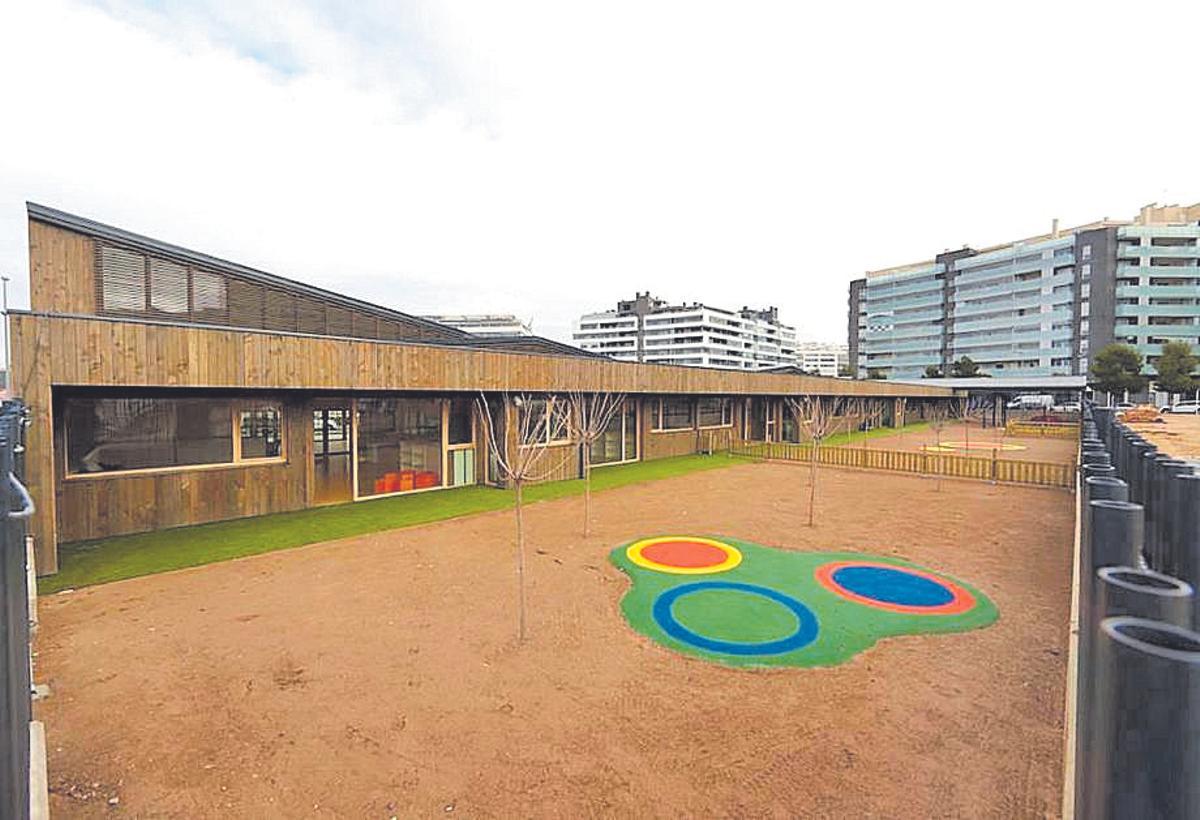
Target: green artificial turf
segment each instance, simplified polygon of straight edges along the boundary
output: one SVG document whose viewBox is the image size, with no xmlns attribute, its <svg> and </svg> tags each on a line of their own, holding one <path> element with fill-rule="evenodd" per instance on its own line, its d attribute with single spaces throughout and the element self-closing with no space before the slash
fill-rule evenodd
<svg viewBox="0 0 1200 820">
<path fill-rule="evenodd" d="M 39 592 L 43 594 L 225 560 L 378 531 L 406 527 L 512 507 L 514 491 L 475 486 L 380 499 L 90 541 L 59 545 L 60 571 L 56 574 L 39 579 Z M 598 491 L 742 463 L 747 460 L 725 455 L 694 455 L 596 468 L 592 472 L 592 491 Z M 525 488 L 525 500 L 533 502 L 583 494 L 582 479 L 539 484 Z"/>
<path fill-rule="evenodd" d="M 833 446 L 854 445 L 866 439 L 884 438 L 912 432 L 918 432 L 929 428 L 930 424 L 926 422 L 917 422 L 906 425 L 902 428 L 882 427 L 876 427 L 868 431 L 851 433 L 843 432 L 826 437 L 822 442 L 822 446 Z"/>
<path fill-rule="evenodd" d="M 978 589 L 944 574 L 934 573 L 965 588 L 976 599 L 973 608 L 958 614 L 912 614 L 877 608 L 844 598 L 817 582 L 814 573 L 819 566 L 834 561 L 866 561 L 879 564 L 926 569 L 902 559 L 858 553 L 779 550 L 726 537 L 705 535 L 739 549 L 743 561 L 730 570 L 705 574 L 671 574 L 640 566 L 628 558 L 628 543 L 611 551 L 610 561 L 631 577 L 632 584 L 619 605 L 632 629 L 676 652 L 735 667 L 777 666 L 796 667 L 832 666 L 842 663 L 884 638 L 912 634 L 958 632 L 989 626 L 1000 616 L 994 604 Z M 811 611 L 819 624 L 816 638 L 810 644 L 778 654 L 729 654 L 698 647 L 667 634 L 652 614 L 657 597 L 672 588 L 700 582 L 731 582 L 769 588 L 799 601 Z M 799 621 L 786 607 L 764 597 L 740 591 L 709 589 L 678 597 L 670 609 L 677 621 L 704 638 L 744 643 L 782 640 L 797 629 Z"/>
</svg>

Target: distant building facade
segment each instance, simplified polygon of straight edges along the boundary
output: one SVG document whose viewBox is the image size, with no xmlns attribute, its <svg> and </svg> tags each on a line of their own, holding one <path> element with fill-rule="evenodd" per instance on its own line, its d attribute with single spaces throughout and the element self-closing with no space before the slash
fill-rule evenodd
<svg viewBox="0 0 1200 820">
<path fill-rule="evenodd" d="M 871 272 L 850 284 L 848 336 L 850 367 L 860 377 L 921 378 L 930 367 L 946 374 L 963 355 L 971 358 L 985 373 L 997 376 L 1087 375 L 1092 354 L 1114 341 L 1130 344 L 1145 356 L 1150 373 L 1165 342 L 1182 340 L 1200 353 L 1200 203 L 1190 206 L 1145 206 L 1133 221 L 1105 220 L 1060 231 L 1056 222 L 1050 233 L 978 250 L 967 247 L 937 255 L 931 260 Z"/>
<path fill-rule="evenodd" d="M 799 342 L 796 347 L 796 362 L 798 367 L 805 372 L 826 376 L 835 377 L 848 367 L 849 358 L 847 345 L 842 345 L 817 342 Z"/>
<path fill-rule="evenodd" d="M 626 361 L 749 370 L 760 370 L 796 364 L 795 328 L 780 323 L 776 307 L 760 310 L 744 307 L 737 312 L 696 303 L 671 305 L 646 293 L 637 293 L 634 299 L 619 302 L 615 310 L 585 314 L 575 323 L 573 340 L 580 348 Z"/>
<path fill-rule="evenodd" d="M 503 336 L 508 337 L 533 335 L 530 321 L 526 322 L 511 314 L 446 314 L 422 317 L 476 335 Z"/>
</svg>

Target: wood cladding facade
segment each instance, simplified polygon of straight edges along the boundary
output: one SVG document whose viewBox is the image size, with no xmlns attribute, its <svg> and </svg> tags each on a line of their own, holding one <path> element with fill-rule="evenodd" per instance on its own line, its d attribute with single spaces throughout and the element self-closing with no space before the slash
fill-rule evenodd
<svg viewBox="0 0 1200 820">
<path fill-rule="evenodd" d="M 312 404 L 317 398 L 409 393 L 444 396 L 500 392 L 622 392 L 639 399 L 639 459 L 657 458 L 705 450 L 713 435 L 742 439 L 745 396 L 813 395 L 949 399 L 954 394 L 944 387 L 627 363 L 596 358 L 199 325 L 97 315 L 96 240 L 89 236 L 30 220 L 31 311 L 11 313 L 12 393 L 25 401 L 30 413 L 25 477 L 39 510 L 31 523 L 40 573 L 57 571 L 57 543 L 312 507 Z M 129 391 L 198 394 L 271 395 L 285 405 L 286 460 L 267 464 L 244 463 L 138 474 L 115 473 L 66 477 L 62 420 L 64 395 L 81 391 L 107 396 Z M 650 398 L 657 395 L 735 396 L 733 426 L 710 431 L 655 432 L 651 429 Z M 578 447 L 571 446 L 555 477 L 578 476 Z M 486 477 L 483 437 L 478 435 L 477 481 Z"/>
</svg>

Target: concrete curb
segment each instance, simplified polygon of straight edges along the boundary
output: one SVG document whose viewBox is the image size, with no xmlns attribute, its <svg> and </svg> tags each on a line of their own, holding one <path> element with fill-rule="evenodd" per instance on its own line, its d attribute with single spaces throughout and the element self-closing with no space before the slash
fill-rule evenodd
<svg viewBox="0 0 1200 820">
<path fill-rule="evenodd" d="M 33 720 L 30 724 L 30 820 L 49 820 L 48 783 L 45 736 L 44 723 Z"/>
<path fill-rule="evenodd" d="M 1078 667 L 1080 603 L 1081 518 L 1078 500 L 1075 505 L 1075 519 L 1069 635 L 1064 723 L 1065 732 L 1063 778 L 1062 817 L 1066 820 L 1072 820 L 1075 816 L 1075 796 L 1076 764 L 1075 753 L 1077 728 L 1075 718 L 1078 693 Z M 1076 482 L 1076 499 L 1080 498 L 1081 486 L 1078 476 Z"/>
</svg>

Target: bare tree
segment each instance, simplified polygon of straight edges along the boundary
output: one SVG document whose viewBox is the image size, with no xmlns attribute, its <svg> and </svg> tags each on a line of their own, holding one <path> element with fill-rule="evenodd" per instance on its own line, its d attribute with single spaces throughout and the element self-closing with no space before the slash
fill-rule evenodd
<svg viewBox="0 0 1200 820">
<path fill-rule="evenodd" d="M 549 468 L 543 465 L 551 442 L 562 441 L 570 436 L 570 406 L 564 399 L 553 397 L 538 397 L 527 394 L 511 396 L 507 393 L 501 395 L 500 410 L 505 421 L 499 435 L 491 407 L 482 391 L 476 401 L 486 433 L 491 455 L 500 474 L 514 486 L 517 553 L 518 598 L 518 639 L 523 642 L 526 637 L 526 591 L 525 574 L 526 558 L 523 516 L 523 492 L 525 484 L 545 479 L 560 467 L 565 457 Z M 510 433 L 508 420 L 513 408 L 517 418 L 514 430 Z"/>
<path fill-rule="evenodd" d="M 881 426 L 884 417 L 886 413 L 886 401 L 882 399 L 871 399 L 867 400 L 863 400 L 863 417 L 866 422 L 867 432 Z M 863 450 L 867 449 L 867 435 L 863 436 Z"/>
<path fill-rule="evenodd" d="M 603 435 L 614 417 L 622 411 L 626 395 L 622 393 L 586 393 L 572 392 L 568 399 L 570 410 L 568 423 L 572 437 L 578 441 L 581 446 L 582 467 L 584 482 L 584 511 L 583 534 L 586 539 L 590 533 L 590 488 L 591 450 L 593 446 Z"/>
<path fill-rule="evenodd" d="M 841 409 L 846 432 L 846 439 L 847 447 L 851 446 L 853 434 L 856 428 L 860 426 L 865 407 L 865 400 L 855 397 L 848 397 L 841 400 Z M 837 398 L 832 400 L 836 402 Z"/>
<path fill-rule="evenodd" d="M 803 395 L 796 397 L 788 396 L 785 400 L 798 428 L 805 431 L 811 440 L 810 457 L 808 526 L 814 526 L 814 518 L 817 478 L 817 467 L 821 442 L 829 433 L 834 421 L 831 406 L 819 396 Z"/>
<path fill-rule="evenodd" d="M 942 454 L 941 447 L 941 438 L 943 427 L 952 414 L 952 408 L 949 402 L 936 401 L 928 407 L 926 416 L 935 432 L 935 446 L 934 451 L 940 458 Z M 939 468 L 937 475 L 936 489 L 940 492 L 942 483 L 942 473 Z"/>
<path fill-rule="evenodd" d="M 899 440 L 897 447 L 903 449 L 903 443 L 904 429 L 907 424 L 907 398 L 902 397 L 895 400 L 895 411 L 894 422 L 899 435 Z"/>
</svg>

